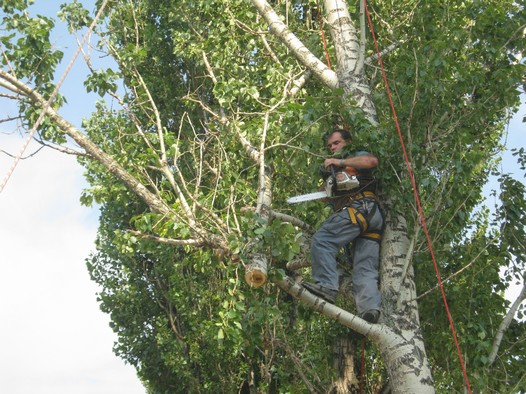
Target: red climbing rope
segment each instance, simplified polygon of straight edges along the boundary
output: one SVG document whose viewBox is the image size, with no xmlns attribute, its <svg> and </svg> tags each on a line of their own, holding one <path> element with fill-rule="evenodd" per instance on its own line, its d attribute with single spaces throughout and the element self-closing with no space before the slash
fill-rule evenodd
<svg viewBox="0 0 526 394">
<path fill-rule="evenodd" d="M 382 59 L 367 3 L 367 0 L 363 0 L 364 6 L 379 62 L 391 108 L 401 144 L 406 165 L 409 174 L 412 187 L 422 226 L 427 242 L 435 269 L 438 282 L 441 292 L 450 327 L 457 351 L 467 389 L 470 394 L 472 393 L 465 365 L 460 348 L 453 320 L 450 313 L 438 266 L 427 227 L 419 195 L 417 191 L 416 183 L 411 168 L 397 116 Z"/>
</svg>

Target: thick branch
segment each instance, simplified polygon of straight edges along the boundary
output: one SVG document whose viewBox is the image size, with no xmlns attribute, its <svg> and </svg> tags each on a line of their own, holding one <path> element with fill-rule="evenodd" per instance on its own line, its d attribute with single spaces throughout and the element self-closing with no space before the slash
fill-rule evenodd
<svg viewBox="0 0 526 394">
<path fill-rule="evenodd" d="M 338 88 L 339 84 L 336 74 L 331 70 L 308 49 L 289 29 L 287 25 L 283 23 L 279 17 L 266 0 L 252 0 L 252 2 L 269 26 L 271 32 L 281 40 L 291 51 L 296 58 L 325 84 L 332 89 Z"/>
<path fill-rule="evenodd" d="M 303 287 L 290 278 L 286 276 L 283 278 L 273 278 L 273 281 L 282 289 L 296 298 L 298 298 L 302 303 L 327 317 L 337 321 L 343 325 L 350 328 L 359 333 L 367 336 L 372 339 L 379 340 L 381 336 L 386 340 L 384 336 L 393 334 L 388 327 L 380 324 L 371 324 L 357 316 L 323 300 L 309 292 Z"/>
</svg>

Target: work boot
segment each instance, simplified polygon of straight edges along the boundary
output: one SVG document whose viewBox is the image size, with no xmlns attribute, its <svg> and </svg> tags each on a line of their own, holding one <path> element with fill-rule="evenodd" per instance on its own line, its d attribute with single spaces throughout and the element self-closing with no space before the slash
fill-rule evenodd
<svg viewBox="0 0 526 394">
<path fill-rule="evenodd" d="M 302 286 L 310 292 L 328 302 L 334 304 L 338 295 L 338 291 L 320 285 L 307 282 L 302 282 Z"/>
<path fill-rule="evenodd" d="M 362 319 L 363 319 L 370 323 L 375 324 L 378 322 L 380 315 L 380 311 L 378 310 L 373 309 L 366 312 L 362 315 Z"/>
</svg>

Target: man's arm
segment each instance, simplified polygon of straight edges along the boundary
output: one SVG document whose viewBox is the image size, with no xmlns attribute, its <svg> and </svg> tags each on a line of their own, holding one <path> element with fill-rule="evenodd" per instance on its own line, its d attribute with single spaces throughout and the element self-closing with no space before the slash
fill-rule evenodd
<svg viewBox="0 0 526 394">
<path fill-rule="evenodd" d="M 324 167 L 326 168 L 331 165 L 343 167 L 350 167 L 362 169 L 372 169 L 378 167 L 378 159 L 374 155 L 368 154 L 361 155 L 350 157 L 344 159 L 330 158 L 324 160 Z"/>
</svg>

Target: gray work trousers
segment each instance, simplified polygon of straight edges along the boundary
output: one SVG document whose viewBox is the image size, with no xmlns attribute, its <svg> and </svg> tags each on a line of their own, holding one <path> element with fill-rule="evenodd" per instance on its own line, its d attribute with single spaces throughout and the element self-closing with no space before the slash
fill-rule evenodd
<svg viewBox="0 0 526 394">
<path fill-rule="evenodd" d="M 380 310 L 381 302 L 381 296 L 378 288 L 379 268 L 379 253 L 380 245 L 378 241 L 360 237 L 362 231 L 359 225 L 352 223 L 347 209 L 343 209 L 332 214 L 322 225 L 314 235 L 311 242 L 312 274 L 314 281 L 320 285 L 337 291 L 339 287 L 339 274 L 337 268 L 336 255 L 341 248 L 353 241 L 352 250 L 353 259 L 352 286 L 358 313 L 362 314 L 373 309 Z M 355 208 L 367 218 L 369 226 L 367 231 L 381 231 L 383 224 L 383 217 L 379 208 L 374 209 L 376 202 L 372 199 L 365 198 L 352 202 L 351 206 Z M 375 212 L 370 218 L 369 212 Z"/>
</svg>

